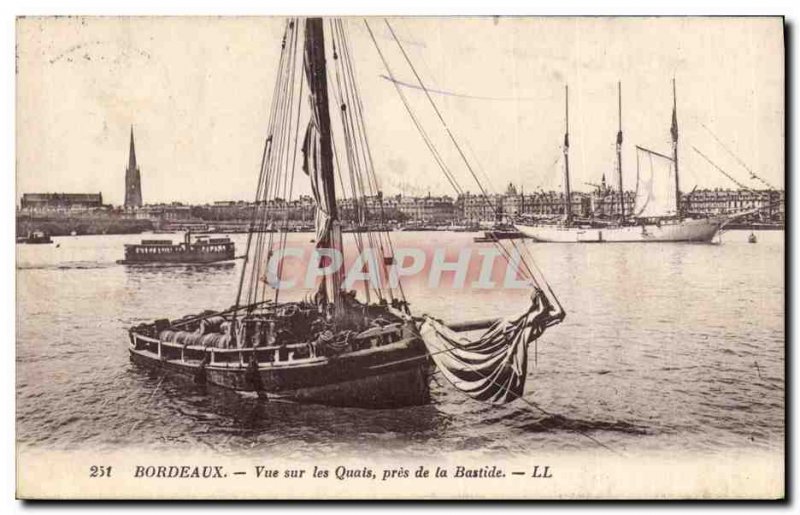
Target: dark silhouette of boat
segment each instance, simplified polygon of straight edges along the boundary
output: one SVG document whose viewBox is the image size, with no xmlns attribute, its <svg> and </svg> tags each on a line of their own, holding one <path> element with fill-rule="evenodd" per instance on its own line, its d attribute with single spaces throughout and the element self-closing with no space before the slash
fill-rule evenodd
<svg viewBox="0 0 800 515">
<path fill-rule="evenodd" d="M 117 264 L 167 264 L 171 263 L 194 264 L 216 263 L 235 259 L 235 246 L 233 241 L 226 237 L 222 238 L 211 238 L 204 236 L 192 238 L 192 234 L 188 231 L 184 237 L 184 241 L 174 245 L 172 240 L 152 239 L 145 239 L 139 244 L 125 244 L 124 249 L 124 260 L 117 260 Z"/>
<path fill-rule="evenodd" d="M 53 243 L 50 235 L 42 231 L 32 231 L 25 236 L 17 238 L 16 243 L 27 244 L 49 244 Z"/>
<path fill-rule="evenodd" d="M 484 231 L 483 237 L 475 237 L 473 241 L 477 243 L 488 242 L 492 242 L 500 240 L 525 238 L 524 234 L 512 226 L 500 224 L 488 231 Z"/>
</svg>

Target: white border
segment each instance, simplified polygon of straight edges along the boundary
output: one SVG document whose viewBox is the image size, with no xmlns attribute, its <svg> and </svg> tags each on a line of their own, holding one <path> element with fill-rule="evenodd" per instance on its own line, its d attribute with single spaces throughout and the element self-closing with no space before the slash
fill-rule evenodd
<svg viewBox="0 0 800 515">
<path fill-rule="evenodd" d="M 14 176 L 15 114 L 14 79 L 15 17 L 22 14 L 31 15 L 189 15 L 302 14 L 417 15 L 725 15 L 785 15 L 792 30 L 794 48 L 787 63 L 791 71 L 797 64 L 797 31 L 800 18 L 800 2 L 785 0 L 762 0 L 758 2 L 714 2 L 707 0 L 666 0 L 650 3 L 620 0 L 600 2 L 585 0 L 562 0 L 545 3 L 517 2 L 505 0 L 463 0 L 437 3 L 430 0 L 383 1 L 341 0 L 335 2 L 318 0 L 296 0 L 263 4 L 242 0 L 194 0 L 182 3 L 172 0 L 142 0 L 113 4 L 103 0 L 35 1 L 7 0 L 0 5 L 0 39 L 2 43 L 0 93 L 0 123 L 3 167 L 2 212 L 3 221 L 0 225 L 0 288 L 2 305 L 0 311 L 1 345 L 7 350 L 15 348 L 14 248 L 15 186 Z M 15 473 L 14 452 L 15 408 L 15 360 L 5 359 L 0 372 L 0 403 L 2 443 L 0 457 L 0 496 L 4 513 L 20 512 L 28 506 L 14 500 Z M 320 506 L 308 505 L 299 507 L 261 506 L 249 505 L 250 509 L 277 511 L 315 511 Z M 128 511 L 146 510 L 150 514 L 161 513 L 178 507 L 143 505 L 119 507 Z M 537 511 L 575 512 L 587 505 L 572 505 L 566 509 L 534 506 Z M 180 510 L 229 511 L 231 506 L 216 506 L 209 510 L 197 505 L 183 505 Z M 683 513 L 699 512 L 704 506 L 679 504 L 670 507 Z M 37 505 L 37 510 L 64 509 L 82 512 L 87 506 L 71 505 L 58 507 Z M 486 506 L 450 505 L 447 510 L 454 512 L 466 509 L 497 509 Z M 800 148 L 795 125 L 791 141 L 786 141 L 786 148 Z M 396 504 L 381 509 L 406 510 L 413 507 Z M 794 349 L 790 370 L 794 370 L 800 350 Z M 796 239 L 793 212 L 791 208 L 791 234 Z M 790 313 L 793 319 L 800 320 L 796 304 Z M 791 400 L 796 398 L 796 380 L 792 380 Z M 795 119 L 796 102 L 792 102 L 789 117 Z M 797 447 L 797 428 L 793 425 L 793 447 Z M 744 509 L 758 511 L 768 508 L 749 505 Z M 794 206 L 797 196 L 792 190 L 789 205 Z M 421 509 L 428 512 L 443 506 L 431 505 Z M 729 510 L 730 505 L 715 505 L 715 509 Z M 797 86 L 786 94 L 794 99 Z M 618 506 L 604 505 L 602 509 L 617 510 Z M 791 291 L 796 292 L 796 276 L 791 285 Z M 787 175 L 795 179 L 794 170 L 788 170 Z M 333 509 L 344 510 L 353 506 L 340 506 Z M 375 505 L 360 508 L 374 511 Z M 97 506 L 102 510 L 108 510 L 110 506 Z"/>
</svg>

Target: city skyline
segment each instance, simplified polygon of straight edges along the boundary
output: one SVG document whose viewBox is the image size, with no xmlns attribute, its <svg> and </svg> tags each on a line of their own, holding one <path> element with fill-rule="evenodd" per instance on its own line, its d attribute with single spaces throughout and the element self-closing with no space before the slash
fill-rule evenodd
<svg viewBox="0 0 800 515">
<path fill-rule="evenodd" d="M 436 99 L 471 160 L 494 193 L 502 193 L 510 181 L 527 192 L 562 189 L 563 85 L 570 83 L 571 182 L 574 190 L 590 190 L 603 174 L 613 183 L 617 80 L 622 80 L 625 189 L 633 189 L 635 178 L 634 144 L 668 150 L 672 76 L 677 77 L 681 152 L 682 190 L 736 186 L 692 151 L 694 145 L 739 180 L 756 189 L 746 169 L 714 138 L 718 138 L 753 170 L 777 188 L 783 188 L 783 41 L 770 29 L 779 19 L 741 19 L 717 25 L 710 19 L 481 18 L 464 20 L 473 36 L 466 40 L 445 19 L 397 19 L 398 30 L 426 82 Z M 269 18 L 166 20 L 143 23 L 142 19 L 71 18 L 39 26 L 41 19 L 27 18 L 17 22 L 20 39 L 18 83 L 30 86 L 18 89 L 17 192 L 49 191 L 66 192 L 101 191 L 111 204 L 122 204 L 130 124 L 135 125 L 144 204 L 174 201 L 190 203 L 253 199 L 283 19 Z M 366 111 L 366 122 L 378 177 L 385 194 L 455 195 L 438 171 L 403 110 L 357 18 L 346 19 L 351 32 Z M 436 140 L 465 189 L 476 190 L 451 148 Z M 428 129 L 434 126 L 420 93 L 405 88 Z M 391 39 L 379 33 L 379 43 L 388 53 Z M 409 71 L 396 73 L 403 82 L 414 82 Z M 295 196 L 309 192 L 299 179 Z M 744 77 L 731 85 L 730 76 Z M 402 64 L 394 55 L 391 66 Z M 42 104 L 41 98 L 60 99 Z"/>
</svg>

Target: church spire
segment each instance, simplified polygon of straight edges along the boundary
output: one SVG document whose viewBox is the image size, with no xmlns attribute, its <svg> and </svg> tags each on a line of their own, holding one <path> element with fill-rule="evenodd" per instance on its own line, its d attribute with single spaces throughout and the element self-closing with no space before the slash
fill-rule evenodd
<svg viewBox="0 0 800 515">
<path fill-rule="evenodd" d="M 130 143 L 129 158 L 128 169 L 134 170 L 137 168 L 134 139 L 133 125 L 131 125 L 130 136 Z"/>
<path fill-rule="evenodd" d="M 136 161 L 134 137 L 133 130 L 133 125 L 131 125 L 130 139 L 129 160 L 125 176 L 125 201 L 124 206 L 127 208 L 136 208 L 142 206 L 141 180 L 140 171 Z"/>
</svg>

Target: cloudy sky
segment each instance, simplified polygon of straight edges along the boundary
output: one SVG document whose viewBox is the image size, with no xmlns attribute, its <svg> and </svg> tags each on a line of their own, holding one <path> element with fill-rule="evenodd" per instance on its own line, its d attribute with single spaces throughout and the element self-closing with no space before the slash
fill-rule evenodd
<svg viewBox="0 0 800 515">
<path fill-rule="evenodd" d="M 433 98 L 484 182 L 497 192 L 512 182 L 528 191 L 562 188 L 561 146 L 564 128 L 564 85 L 569 87 L 572 189 L 586 189 L 614 170 L 618 80 L 623 87 L 624 179 L 630 189 L 636 181 L 635 144 L 668 154 L 673 75 L 677 81 L 682 189 L 735 186 L 694 151 L 693 145 L 747 186 L 760 186 L 712 134 L 733 151 L 740 160 L 774 186 L 784 187 L 784 67 L 782 21 L 774 18 L 454 18 L 393 18 L 391 22 L 427 87 L 438 92 Z M 253 199 L 284 24 L 281 18 L 139 18 L 24 18 L 17 24 L 17 191 L 21 192 L 102 192 L 107 202 L 122 203 L 130 126 L 134 125 L 145 202 L 247 200 Z M 361 18 L 349 18 L 346 24 L 353 51 L 377 175 L 386 194 L 454 193 L 417 133 L 385 71 Z M 405 89 L 413 107 L 465 190 L 477 189 L 420 90 Z M 416 82 L 381 18 L 368 20 L 399 81 Z"/>
</svg>

